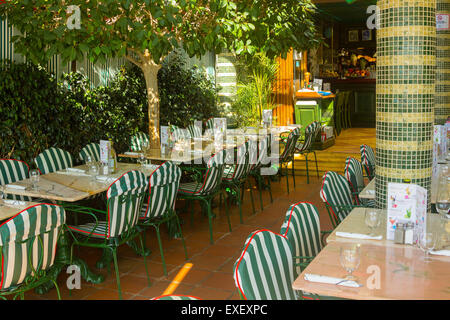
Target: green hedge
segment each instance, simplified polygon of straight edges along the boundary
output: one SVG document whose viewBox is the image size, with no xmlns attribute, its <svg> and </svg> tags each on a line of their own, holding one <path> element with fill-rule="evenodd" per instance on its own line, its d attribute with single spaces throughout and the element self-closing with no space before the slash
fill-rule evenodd
<svg viewBox="0 0 450 320">
<path fill-rule="evenodd" d="M 101 139 L 112 139 L 118 152 L 127 151 L 129 137 L 139 131 L 148 132 L 148 108 L 145 84 L 142 72 L 135 66 L 122 67 L 108 87 L 101 86 L 91 89 L 89 81 L 79 73 L 66 74 L 59 82 L 42 68 L 27 64 L 13 64 L 5 60 L 0 66 L 0 153 L 0 158 L 14 158 L 23 160 L 30 164 L 39 153 L 48 148 L 54 146 L 69 151 L 77 162 L 79 150 L 88 143 L 97 142 Z M 159 75 L 159 85 L 161 100 L 161 124 L 169 123 L 185 127 L 194 119 L 205 120 L 210 117 L 220 114 L 217 104 L 217 93 L 213 85 L 205 75 L 194 70 L 185 70 L 181 59 L 177 58 L 164 64 Z"/>
</svg>

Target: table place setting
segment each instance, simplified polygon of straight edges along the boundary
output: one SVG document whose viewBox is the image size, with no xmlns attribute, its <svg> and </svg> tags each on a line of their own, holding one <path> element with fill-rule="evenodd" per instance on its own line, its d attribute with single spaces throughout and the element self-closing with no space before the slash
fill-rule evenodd
<svg viewBox="0 0 450 320">
<path fill-rule="evenodd" d="M 340 237 L 349 238 L 361 239 L 368 240 L 382 240 L 384 236 L 380 235 L 376 236 L 364 234 L 349 232 L 338 232 L 340 231 L 336 232 L 336 236 Z"/>
<path fill-rule="evenodd" d="M 22 185 L 14 184 L 9 184 L 5 185 L 6 188 L 20 190 L 26 190 L 27 187 Z"/>
<path fill-rule="evenodd" d="M 55 172 L 58 174 L 72 175 L 77 176 L 91 176 L 85 172 L 87 171 L 82 169 L 76 168 L 66 168 L 66 169 L 58 171 Z"/>
<path fill-rule="evenodd" d="M 349 287 L 353 287 L 358 288 L 364 286 L 353 280 L 349 279 L 339 278 L 333 277 L 314 274 L 304 274 L 304 278 L 306 281 L 322 283 L 328 284 L 339 285 Z"/>
<path fill-rule="evenodd" d="M 17 200 L 4 199 L 1 203 L 0 201 L 0 206 L 2 205 L 12 207 L 27 207 L 27 202 L 23 201 Z"/>
</svg>

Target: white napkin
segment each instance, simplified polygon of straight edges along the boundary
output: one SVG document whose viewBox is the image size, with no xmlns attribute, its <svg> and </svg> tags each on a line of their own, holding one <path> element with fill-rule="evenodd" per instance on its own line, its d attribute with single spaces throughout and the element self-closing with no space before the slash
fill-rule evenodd
<svg viewBox="0 0 450 320">
<path fill-rule="evenodd" d="M 26 202 L 25 201 L 13 200 L 9 200 L 5 199 L 4 201 L 3 199 L 3 203 L 11 206 L 25 206 L 26 204 Z"/>
<path fill-rule="evenodd" d="M 100 175 L 95 178 L 98 180 L 104 182 L 112 183 L 113 182 L 116 180 L 117 180 L 117 178 L 109 176 Z"/>
<path fill-rule="evenodd" d="M 375 190 L 368 190 L 366 191 L 367 193 L 373 195 L 371 194 L 375 194 Z"/>
<path fill-rule="evenodd" d="M 146 169 L 154 170 L 160 166 L 153 164 L 144 164 L 141 166 L 145 169 Z"/>
<path fill-rule="evenodd" d="M 450 258 L 450 250 L 439 250 L 437 251 L 431 251 L 428 253 L 435 255 L 449 256 Z"/>
<path fill-rule="evenodd" d="M 343 278 L 337 278 L 319 275 L 313 274 L 304 274 L 304 279 L 308 281 L 315 282 L 331 284 L 340 285 L 350 287 L 361 287 L 362 285 L 354 281 L 342 279 Z"/>
<path fill-rule="evenodd" d="M 137 152 L 124 152 L 125 156 L 126 155 L 138 156 L 140 154 Z"/>
<path fill-rule="evenodd" d="M 61 170 L 63 171 L 58 171 L 55 173 L 60 174 L 61 174 L 77 176 L 90 176 L 84 172 L 86 171 L 81 172 L 79 171 L 69 171 Z"/>
<path fill-rule="evenodd" d="M 336 236 L 348 238 L 364 239 L 373 240 L 382 240 L 382 235 L 376 236 L 372 236 L 364 234 L 355 233 L 343 232 L 336 232 Z"/>
<path fill-rule="evenodd" d="M 7 184 L 6 187 L 9 188 L 14 189 L 25 190 L 26 188 L 26 186 L 18 185 L 11 184 Z"/>
<path fill-rule="evenodd" d="M 69 167 L 70 168 L 66 168 L 66 171 L 68 172 L 83 173 L 87 173 L 85 172 L 87 171 L 82 169 Z"/>
</svg>

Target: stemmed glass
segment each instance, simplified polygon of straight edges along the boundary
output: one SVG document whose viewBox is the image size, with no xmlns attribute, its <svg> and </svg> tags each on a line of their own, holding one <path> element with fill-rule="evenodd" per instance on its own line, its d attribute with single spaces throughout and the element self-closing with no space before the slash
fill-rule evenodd
<svg viewBox="0 0 450 320">
<path fill-rule="evenodd" d="M 356 277 L 352 275 L 353 271 L 357 269 L 360 263 L 361 251 L 359 244 L 349 244 L 341 246 L 340 251 L 340 262 L 342 267 L 347 271 L 347 276 L 346 274 L 345 280 L 350 281 L 357 281 Z"/>
<path fill-rule="evenodd" d="M 141 167 L 143 167 L 146 163 L 146 158 L 144 153 L 142 152 L 140 153 L 139 154 L 138 162 L 140 163 Z"/>
<path fill-rule="evenodd" d="M 33 190 L 38 190 L 38 184 L 40 180 L 40 174 L 39 170 L 35 169 L 34 169 L 30 171 L 30 178 Z"/>
<path fill-rule="evenodd" d="M 434 249 L 434 248 L 436 244 L 436 235 L 431 232 L 422 232 L 419 236 L 418 243 L 419 247 L 424 251 L 425 251 L 425 255 L 424 262 L 428 262 L 432 260 L 429 257 L 429 252 Z"/>
<path fill-rule="evenodd" d="M 95 161 L 92 161 L 89 165 L 89 172 L 92 177 L 92 181 L 93 180 L 95 181 L 97 176 L 99 173 L 99 167 Z"/>
<path fill-rule="evenodd" d="M 378 210 L 374 209 L 366 209 L 365 212 L 365 223 L 370 229 L 370 236 L 375 236 L 375 232 L 374 231 L 380 224 L 380 214 Z"/>
</svg>

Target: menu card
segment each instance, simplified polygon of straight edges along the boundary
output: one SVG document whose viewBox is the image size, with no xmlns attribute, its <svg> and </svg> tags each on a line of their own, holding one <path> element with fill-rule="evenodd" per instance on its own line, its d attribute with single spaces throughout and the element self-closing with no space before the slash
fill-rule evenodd
<svg viewBox="0 0 450 320">
<path fill-rule="evenodd" d="M 107 140 L 100 140 L 100 161 L 103 163 L 109 163 L 110 158 L 111 154 L 111 141 Z"/>
<path fill-rule="evenodd" d="M 386 240 L 394 240 L 396 225 L 398 223 L 413 223 L 414 229 L 414 243 L 419 235 L 426 227 L 427 197 L 427 192 L 425 188 L 414 184 L 394 183 L 389 183 L 388 185 L 387 218 L 387 229 Z"/>
</svg>

